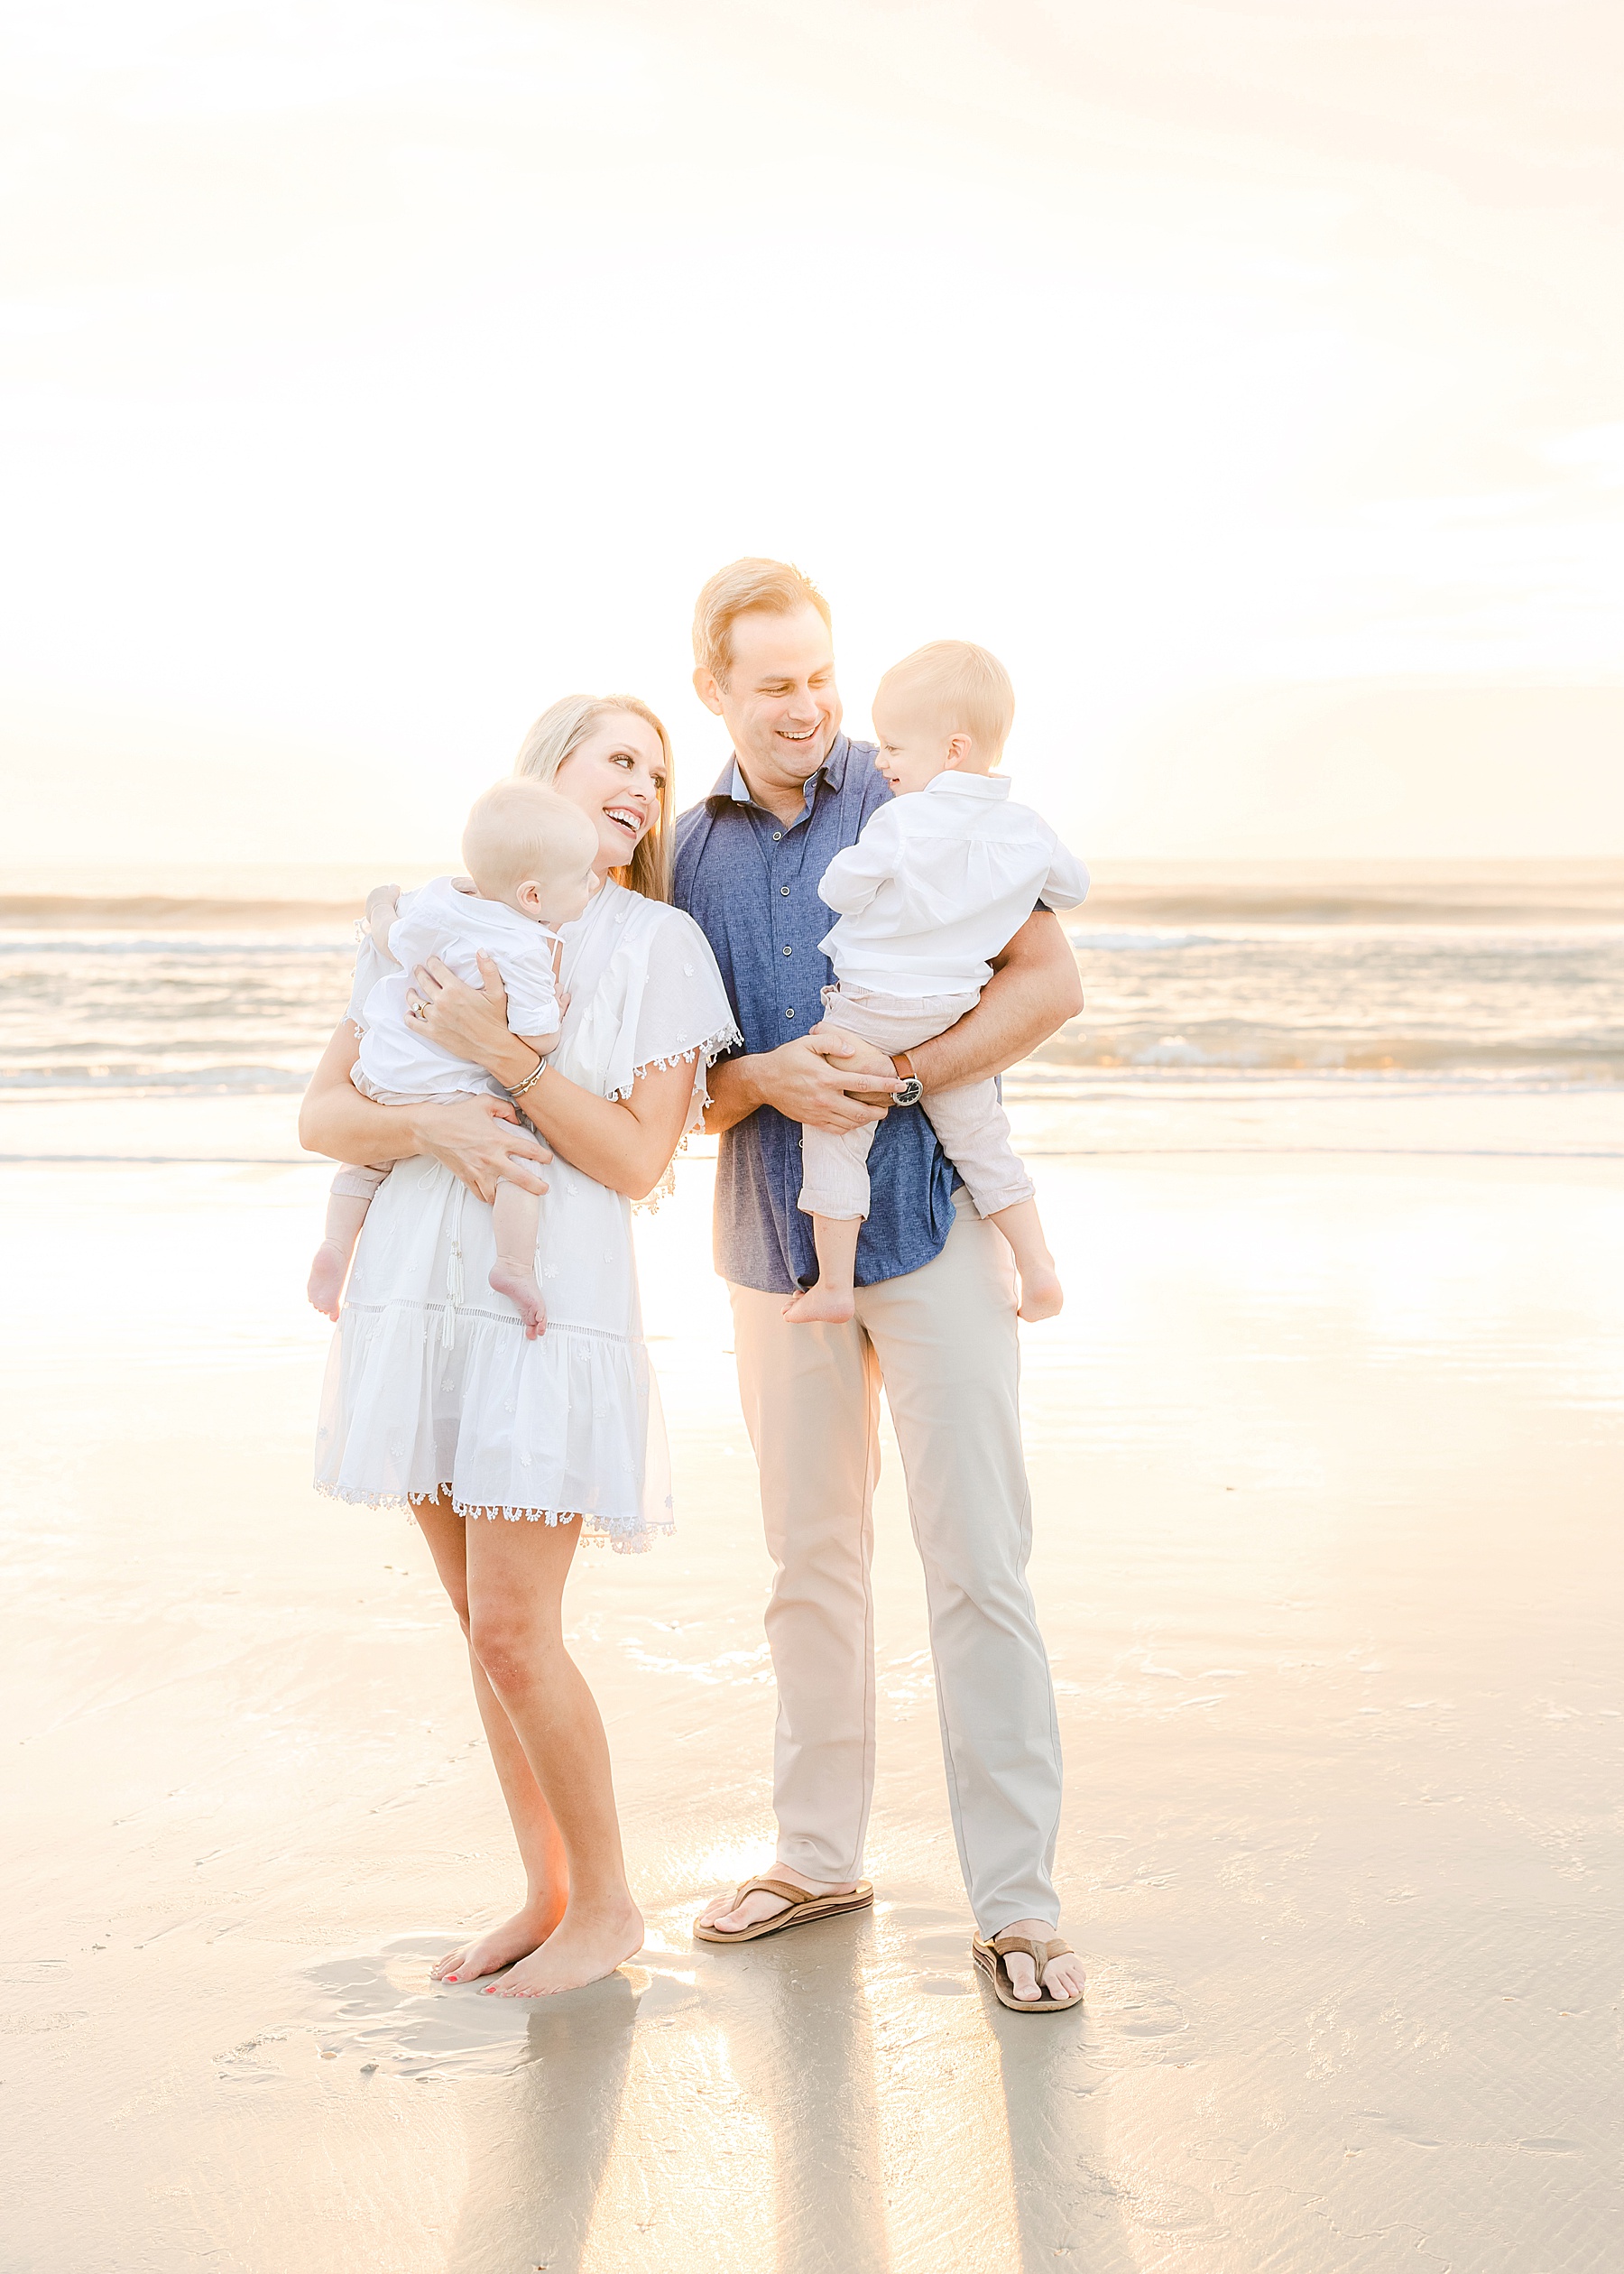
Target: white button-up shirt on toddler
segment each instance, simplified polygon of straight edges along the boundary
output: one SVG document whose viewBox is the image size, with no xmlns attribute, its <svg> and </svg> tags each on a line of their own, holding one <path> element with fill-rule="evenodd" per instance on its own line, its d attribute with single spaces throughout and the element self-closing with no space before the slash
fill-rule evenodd
<svg viewBox="0 0 1624 2274">
<path fill-rule="evenodd" d="M 1090 888 L 1087 870 L 1034 809 L 1010 800 L 1009 780 L 949 771 L 937 776 L 921 791 L 898 796 L 871 817 L 855 845 L 835 855 L 818 884 L 819 894 L 841 919 L 820 943 L 842 984 L 900 996 L 945 995 L 981 990 L 992 975 L 991 957 L 1003 949 L 1041 901 L 1053 910 L 1081 904 Z"/>
</svg>

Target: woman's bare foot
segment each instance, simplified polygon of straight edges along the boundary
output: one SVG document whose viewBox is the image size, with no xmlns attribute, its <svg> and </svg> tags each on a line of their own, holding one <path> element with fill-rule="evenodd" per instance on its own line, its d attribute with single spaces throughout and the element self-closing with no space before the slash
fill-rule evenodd
<svg viewBox="0 0 1624 2274">
<path fill-rule="evenodd" d="M 542 1910 L 523 1909 L 460 1948 L 448 1953 L 431 1968 L 431 1978 L 437 1982 L 467 1982 L 503 1969 L 534 1952 L 547 1938 L 563 1914 L 563 1904 Z"/>
<path fill-rule="evenodd" d="M 854 1294 L 849 1290 L 843 1291 L 826 1289 L 820 1282 L 792 1299 L 782 1313 L 785 1319 L 793 1323 L 846 1323 L 854 1317 Z"/>
<path fill-rule="evenodd" d="M 512 1300 L 521 1313 L 527 1339 L 536 1339 L 546 1332 L 547 1322 L 546 1306 L 534 1271 L 504 1262 L 500 1257 L 489 1274 L 489 1283 L 493 1290 Z"/>
<path fill-rule="evenodd" d="M 1081 1959 L 1072 1954 L 1052 1959 L 1045 1969 L 1045 1984 L 1056 1999 L 1066 1999 L 1084 1990 L 1085 1975 Z M 1036 1968 L 1029 1955 L 1013 1951 L 1003 1958 L 1014 1995 L 1024 2001 L 1036 2001 L 1039 1995 Z M 1029 1918 L 1016 1921 L 1000 1930 L 1001 1935 L 1016 1935 L 1043 1945 L 1057 1937 L 1058 1927 L 1045 1921 Z"/>
<path fill-rule="evenodd" d="M 1063 1308 L 1064 1292 L 1057 1271 L 1051 1262 L 1047 1269 L 1036 1268 L 1029 1273 L 1022 1272 L 1020 1280 L 1021 1293 L 1018 1314 L 1024 1321 L 1034 1322 L 1056 1317 Z"/>
<path fill-rule="evenodd" d="M 695 1924 L 733 1934 L 771 1918 L 790 1908 L 782 1898 L 757 1890 L 736 1905 L 733 1892 L 712 1900 Z M 812 1881 L 800 1873 L 774 1863 L 765 1874 L 819 1896 L 844 1895 L 854 1891 L 856 1882 L 829 1883 Z"/>
<path fill-rule="evenodd" d="M 320 1313 L 337 1323 L 340 1313 L 340 1300 L 348 1268 L 349 1256 L 333 1242 L 325 1240 L 318 1249 L 310 1271 L 307 1290 L 309 1301 Z"/>
<path fill-rule="evenodd" d="M 605 1977 L 643 1946 L 644 1925 L 641 1913 L 630 1902 L 606 1909 L 571 1906 L 547 1941 L 510 1972 L 503 1980 L 481 1993 L 502 1998 L 531 1998 L 565 1992 Z"/>
</svg>

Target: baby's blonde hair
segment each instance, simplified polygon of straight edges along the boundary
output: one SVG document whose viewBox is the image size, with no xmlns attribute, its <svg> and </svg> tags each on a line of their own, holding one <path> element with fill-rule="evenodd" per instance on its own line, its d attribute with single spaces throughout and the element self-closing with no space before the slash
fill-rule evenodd
<svg viewBox="0 0 1624 2274">
<path fill-rule="evenodd" d="M 888 692 L 898 698 L 923 701 L 948 733 L 967 732 L 981 754 L 999 755 L 1014 724 L 1015 700 L 1012 684 L 1002 664 L 989 651 L 970 642 L 946 640 L 930 642 L 909 655 L 884 673 L 874 694 L 877 705 Z"/>
<path fill-rule="evenodd" d="M 482 897 L 503 901 L 528 879 L 545 886 L 558 883 L 595 858 L 598 833 L 585 811 L 560 795 L 531 780 L 510 777 L 497 782 L 475 802 L 462 838 L 462 860 Z"/>
</svg>

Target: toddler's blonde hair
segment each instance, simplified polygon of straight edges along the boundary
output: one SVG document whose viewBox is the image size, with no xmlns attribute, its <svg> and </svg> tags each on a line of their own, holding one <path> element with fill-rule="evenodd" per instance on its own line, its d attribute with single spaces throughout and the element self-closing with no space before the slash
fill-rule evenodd
<svg viewBox="0 0 1624 2274">
<path fill-rule="evenodd" d="M 927 643 L 890 668 L 881 679 L 873 699 L 877 706 L 885 695 L 925 703 L 947 733 L 967 732 L 979 753 L 997 757 L 1007 741 L 1013 724 L 1016 697 L 1005 667 L 989 651 L 970 642 L 946 640 Z"/>
<path fill-rule="evenodd" d="M 595 857 L 598 834 L 586 812 L 560 795 L 527 778 L 506 778 L 482 794 L 470 812 L 462 840 L 462 860 L 482 897 L 503 901 L 528 879 L 545 887 L 561 882 Z"/>
</svg>

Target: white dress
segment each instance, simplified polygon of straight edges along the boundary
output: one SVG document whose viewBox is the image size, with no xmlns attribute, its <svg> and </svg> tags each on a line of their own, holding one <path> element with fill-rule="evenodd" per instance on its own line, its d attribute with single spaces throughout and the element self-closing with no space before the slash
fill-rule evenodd
<svg viewBox="0 0 1624 2274">
<path fill-rule="evenodd" d="M 494 1253 L 491 1210 L 437 1160 L 418 1156 L 397 1164 L 367 1214 L 328 1363 L 317 1439 L 316 1487 L 344 1501 L 401 1506 L 448 1493 L 458 1513 L 555 1522 L 573 1516 L 623 1550 L 641 1549 L 672 1525 L 669 1460 L 658 1392 L 642 1336 L 628 1201 L 555 1157 L 540 1206 L 539 1261 L 549 1317 L 545 1336 L 528 1341 L 517 1309 L 487 1285 Z M 571 998 L 550 1071 L 606 1098 L 625 1097 L 646 1069 L 687 1061 L 695 1068 L 688 1130 L 699 1125 L 709 1064 L 740 1039 L 709 945 L 691 917 L 606 881 L 579 921 L 563 929 L 562 986 Z"/>
</svg>

